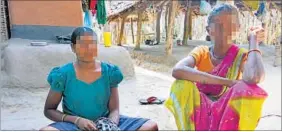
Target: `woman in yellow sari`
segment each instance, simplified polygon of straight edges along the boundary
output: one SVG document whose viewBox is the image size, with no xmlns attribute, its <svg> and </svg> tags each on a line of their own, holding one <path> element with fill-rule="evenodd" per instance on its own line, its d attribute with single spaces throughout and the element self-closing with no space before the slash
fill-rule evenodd
<svg viewBox="0 0 282 132">
<path fill-rule="evenodd" d="M 248 37 L 249 41 L 249 51 L 240 48 L 232 42 L 238 32 L 240 27 L 237 9 L 231 5 L 225 4 L 221 4 L 213 9 L 208 18 L 208 23 L 207 30 L 210 36 L 213 46 L 200 46 L 195 48 L 188 56 L 177 63 L 173 70 L 172 76 L 177 79 L 172 86 L 170 96 L 165 105 L 174 115 L 177 126 L 179 130 L 254 130 L 256 127 L 260 118 L 263 103 L 268 94 L 265 91 L 256 85 L 264 79 L 264 70 L 261 53 L 257 44 L 264 39 L 264 30 L 260 27 L 255 27 L 250 29 L 250 33 Z"/>
</svg>

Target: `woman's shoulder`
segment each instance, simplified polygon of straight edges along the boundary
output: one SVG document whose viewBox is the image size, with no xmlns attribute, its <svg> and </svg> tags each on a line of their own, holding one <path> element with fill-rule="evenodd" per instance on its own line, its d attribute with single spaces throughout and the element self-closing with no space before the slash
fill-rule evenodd
<svg viewBox="0 0 282 132">
<path fill-rule="evenodd" d="M 107 62 L 101 62 L 101 64 L 102 72 L 108 74 L 106 75 L 112 76 L 117 75 L 122 76 L 122 73 L 120 69 L 117 65 Z"/>
<path fill-rule="evenodd" d="M 49 80 L 51 78 L 62 78 L 66 79 L 67 77 L 71 72 L 72 67 L 72 63 L 68 63 L 60 66 L 53 67 L 50 71 L 49 75 L 48 76 Z"/>
<path fill-rule="evenodd" d="M 110 71 L 116 69 L 120 70 L 119 69 L 119 67 L 118 66 L 108 62 L 102 62 L 101 60 L 100 64 L 101 62 L 101 67 L 105 69 L 106 71 Z"/>
<path fill-rule="evenodd" d="M 209 50 L 210 46 L 202 45 L 196 47 L 188 54 L 190 55 L 197 59 L 208 55 L 209 54 Z"/>
<path fill-rule="evenodd" d="M 195 48 L 206 49 L 208 49 L 212 46 L 204 45 L 200 45 Z"/>
<path fill-rule="evenodd" d="M 69 64 L 61 65 L 63 66 L 54 67 L 50 72 L 47 78 L 48 83 L 50 84 L 51 88 L 52 89 L 59 92 L 63 92 L 64 90 L 65 85 L 67 78 L 67 73 L 69 73 L 72 65 L 72 63 L 67 63 Z"/>
<path fill-rule="evenodd" d="M 49 72 L 51 73 L 55 72 L 56 73 L 66 74 L 71 71 L 72 65 L 72 63 L 68 63 L 60 66 L 53 67 L 51 71 Z"/>
<path fill-rule="evenodd" d="M 193 51 L 205 53 L 210 51 L 209 50 L 211 46 L 204 45 L 200 45 L 196 47 L 193 49 Z"/>
<path fill-rule="evenodd" d="M 103 70 L 107 75 L 110 82 L 110 86 L 111 88 L 115 88 L 119 86 L 118 85 L 123 79 L 123 75 L 121 71 L 118 66 L 107 62 L 101 62 L 102 69 L 103 68 L 105 69 Z"/>
</svg>

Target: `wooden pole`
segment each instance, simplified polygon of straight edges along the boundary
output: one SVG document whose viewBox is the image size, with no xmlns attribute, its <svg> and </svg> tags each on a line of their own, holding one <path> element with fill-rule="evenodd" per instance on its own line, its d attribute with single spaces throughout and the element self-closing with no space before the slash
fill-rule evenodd
<svg viewBox="0 0 282 132">
<path fill-rule="evenodd" d="M 118 31 L 117 26 L 117 21 L 114 25 L 113 39 L 113 44 L 116 44 L 116 39 L 118 35 L 117 36 L 118 32 L 117 34 Z"/>
<path fill-rule="evenodd" d="M 167 35 L 168 20 L 169 11 L 170 9 L 168 8 L 170 8 L 169 4 L 171 4 L 169 1 L 167 6 L 166 4 L 166 8 L 165 21 L 165 30 Z M 166 37 L 167 39 L 167 36 Z"/>
<path fill-rule="evenodd" d="M 189 28 L 192 28 L 188 25 L 190 24 L 189 21 L 190 23 L 189 19 L 189 15 L 193 14 L 189 12 L 191 12 L 190 8 L 192 1 L 193 0 L 187 0 L 187 6 L 185 14 L 184 27 L 184 28 L 183 43 L 182 41 L 183 45 L 187 45 L 187 42 L 189 34 Z"/>
<path fill-rule="evenodd" d="M 192 11 L 190 11 L 189 14 L 189 19 L 188 28 L 189 40 L 192 40 L 192 34 L 193 36 L 192 31 Z"/>
<path fill-rule="evenodd" d="M 176 11 L 177 7 L 177 2 L 179 1 L 172 0 L 170 6 L 169 18 L 168 22 L 167 33 L 166 50 L 166 54 L 168 55 L 172 55 L 173 38 L 173 30 L 175 18 Z"/>
<path fill-rule="evenodd" d="M 116 31 L 115 44 L 117 45 L 119 40 L 119 36 L 120 26 L 120 19 L 117 19 L 116 27 Z"/>
<path fill-rule="evenodd" d="M 131 18 L 131 25 L 132 37 L 132 43 L 134 44 L 135 43 L 134 36 L 134 30 L 133 26 L 134 22 L 133 24 L 133 18 Z"/>
<path fill-rule="evenodd" d="M 268 39 L 269 33 L 268 29 L 270 22 L 268 19 L 266 20 L 264 21 L 266 22 L 262 22 L 262 26 L 265 30 L 265 41 L 264 39 L 263 44 L 268 44 Z"/>
<path fill-rule="evenodd" d="M 141 37 L 142 23 L 142 17 L 143 11 L 139 10 L 141 11 L 138 11 L 137 26 L 137 41 L 135 46 L 135 50 L 139 50 L 140 48 L 141 41 Z"/>
<path fill-rule="evenodd" d="M 274 66 L 276 67 L 281 65 L 281 59 L 282 55 L 281 57 L 282 45 L 282 41 L 281 28 L 280 31 L 275 31 L 277 35 L 276 36 L 277 38 L 275 46 L 275 53 Z M 276 16 L 281 16 L 281 8 L 278 8 L 275 3 L 272 3 L 275 7 L 277 11 L 276 10 Z M 282 24 L 278 24 L 278 21 L 280 20 L 276 20 L 275 24 L 276 23 L 277 25 L 275 26 L 280 27 L 281 25 Z M 279 9 L 280 12 L 278 12 Z"/>
<path fill-rule="evenodd" d="M 117 31 L 116 44 L 120 43 L 119 42 L 120 31 L 119 33 L 121 26 L 121 21 L 119 17 L 118 19 L 117 22 L 118 20 L 117 25 Z"/>
<path fill-rule="evenodd" d="M 281 65 L 281 49 L 282 51 L 281 47 L 282 43 L 282 39 L 281 36 L 282 38 L 281 34 L 278 38 L 278 40 L 275 45 L 275 55 L 274 62 L 273 66 L 276 67 L 280 65 Z"/>
<path fill-rule="evenodd" d="M 119 37 L 118 46 L 122 46 L 121 42 L 122 44 L 122 40 L 124 35 L 124 27 L 127 16 L 123 16 L 122 19 L 121 28 L 119 36 L 120 35 Z"/>
<path fill-rule="evenodd" d="M 160 42 L 160 37 L 161 39 L 160 32 L 160 22 L 163 8 L 162 6 L 164 5 L 162 5 L 161 4 L 160 9 L 158 12 L 156 22 L 157 20 L 156 25 L 156 39 L 158 45 Z"/>
</svg>

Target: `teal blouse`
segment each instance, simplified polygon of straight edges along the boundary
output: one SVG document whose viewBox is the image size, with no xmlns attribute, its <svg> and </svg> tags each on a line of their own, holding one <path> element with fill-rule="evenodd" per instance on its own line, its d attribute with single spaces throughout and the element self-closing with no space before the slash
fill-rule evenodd
<svg viewBox="0 0 282 132">
<path fill-rule="evenodd" d="M 110 99 L 111 92 L 111 88 L 117 88 L 119 83 L 123 80 L 123 76 L 121 72 L 117 66 L 110 64 L 101 62 L 101 77 L 95 81 L 89 84 L 80 80 L 76 78 L 75 70 L 73 64 L 74 63 L 69 63 L 63 66 L 53 68 L 48 76 L 47 80 L 51 87 L 51 90 L 62 93 L 63 98 L 62 107 L 65 114 L 73 115 L 81 117 L 92 120 L 96 120 L 100 117 L 108 116 L 109 112 L 108 104 Z"/>
</svg>

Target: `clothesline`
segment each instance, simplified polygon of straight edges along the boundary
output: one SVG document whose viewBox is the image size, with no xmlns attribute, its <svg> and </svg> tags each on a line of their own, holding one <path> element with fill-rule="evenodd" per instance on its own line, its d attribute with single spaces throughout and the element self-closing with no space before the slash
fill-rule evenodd
<svg viewBox="0 0 282 132">
<path fill-rule="evenodd" d="M 97 20 L 98 24 L 102 24 L 102 25 L 106 23 L 107 19 L 107 14 L 106 9 L 105 0 L 83 0 L 82 3 L 82 5 L 84 13 L 84 26 L 92 28 L 93 26 L 93 16 L 95 16 Z"/>
<path fill-rule="evenodd" d="M 105 0 L 82 0 L 84 15 L 84 26 L 91 27 L 93 26 L 93 22 L 92 20 L 94 15 L 94 20 L 96 17 L 98 24 L 104 25 L 107 21 L 107 12 L 109 12 L 112 10 L 106 8 Z M 267 11 L 267 6 L 265 1 L 258 1 L 250 2 L 247 0 L 243 0 L 242 3 L 245 7 L 249 9 L 250 13 L 254 16 L 254 15 L 260 18 L 265 16 Z M 200 5 L 200 14 L 204 15 L 208 14 L 211 10 L 211 6 L 210 3 L 206 2 L 206 0 L 201 0 Z M 220 1 L 217 2 L 220 3 Z M 255 13 L 252 12 L 255 11 Z"/>
</svg>

